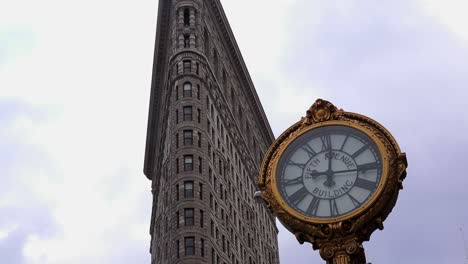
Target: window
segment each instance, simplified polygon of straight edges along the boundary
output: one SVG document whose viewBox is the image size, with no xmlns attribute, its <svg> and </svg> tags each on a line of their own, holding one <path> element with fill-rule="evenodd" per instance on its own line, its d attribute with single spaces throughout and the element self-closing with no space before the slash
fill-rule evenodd
<svg viewBox="0 0 468 264">
<path fill-rule="evenodd" d="M 190 73 L 191 71 L 191 61 L 189 60 L 184 60 L 183 63 L 183 73 Z"/>
<path fill-rule="evenodd" d="M 201 111 L 198 107 L 197 111 L 197 115 L 198 113 L 197 117 L 198 121 L 197 119 L 198 123 L 201 123 Z"/>
<path fill-rule="evenodd" d="M 179 184 L 177 184 L 176 187 L 176 201 L 179 201 Z"/>
<path fill-rule="evenodd" d="M 198 159 L 199 163 L 198 166 L 199 164 L 198 170 L 199 168 L 199 173 L 202 173 L 202 158 L 200 157 Z"/>
<path fill-rule="evenodd" d="M 197 99 L 200 100 L 200 85 L 197 85 Z M 198 70 L 198 62 L 197 64 L 197 72 Z"/>
<path fill-rule="evenodd" d="M 185 181 L 184 184 L 184 198 L 193 198 L 193 181 Z"/>
<path fill-rule="evenodd" d="M 179 135 L 180 134 L 176 133 L 176 148 L 179 148 Z"/>
<path fill-rule="evenodd" d="M 175 92 L 175 96 L 176 102 L 179 98 L 179 94 L 178 96 L 179 92 L 179 86 L 176 86 Z"/>
<path fill-rule="evenodd" d="M 210 192 L 210 208 L 213 209 L 213 196 Z"/>
<path fill-rule="evenodd" d="M 193 155 L 184 155 L 184 171 L 192 171 L 193 169 Z"/>
<path fill-rule="evenodd" d="M 189 82 L 185 82 L 183 88 L 183 96 L 186 97 L 192 97 L 192 84 Z"/>
<path fill-rule="evenodd" d="M 231 102 L 234 107 L 235 101 L 235 93 L 233 88 L 231 86 L 231 101 L 233 102 Z"/>
<path fill-rule="evenodd" d="M 179 160 L 177 157 L 176 162 L 176 173 L 179 173 Z"/>
<path fill-rule="evenodd" d="M 194 224 L 194 209 L 192 208 L 188 208 L 184 209 L 184 220 L 185 226 L 193 226 Z"/>
<path fill-rule="evenodd" d="M 205 242 L 203 238 L 200 239 L 201 249 L 201 256 L 204 257 L 205 255 Z"/>
<path fill-rule="evenodd" d="M 199 183 L 199 199 L 202 200 L 203 200 L 203 184 L 201 183 Z"/>
<path fill-rule="evenodd" d="M 192 121 L 192 106 L 184 106 L 183 109 L 183 120 L 186 121 Z"/>
<path fill-rule="evenodd" d="M 218 56 L 217 51 L 213 49 L 213 56 L 214 66 L 215 74 L 218 78 L 219 69 L 218 68 L 219 65 L 218 64 L 219 60 L 218 62 Z"/>
<path fill-rule="evenodd" d="M 185 255 L 188 256 L 195 255 L 194 241 L 194 237 L 185 237 Z"/>
<path fill-rule="evenodd" d="M 222 71 L 222 81 L 224 86 L 226 85 L 227 79 L 226 73 L 224 69 Z M 222 88 L 226 89 L 226 87 L 224 87 Z"/>
<path fill-rule="evenodd" d="M 176 213 L 176 228 L 179 228 L 179 223 L 180 215 L 178 210 Z"/>
<path fill-rule="evenodd" d="M 184 130 L 183 133 L 183 141 L 184 145 L 193 145 L 193 130 Z M 178 147 L 178 144 L 177 145 Z"/>
<path fill-rule="evenodd" d="M 200 227 L 203 228 L 204 226 L 204 211 L 202 210 L 200 210 Z"/>
<path fill-rule="evenodd" d="M 184 48 L 189 48 L 190 46 L 190 38 L 189 34 L 185 34 L 184 37 Z"/>
<path fill-rule="evenodd" d="M 178 113 L 179 113 L 177 109 L 175 112 L 176 125 L 177 124 L 179 123 L 179 117 Z"/>
<path fill-rule="evenodd" d="M 213 220 L 210 220 L 210 233 L 213 238 L 214 236 L 214 224 Z"/>
<path fill-rule="evenodd" d="M 210 47 L 209 38 L 209 36 L 207 28 L 204 28 L 204 38 L 205 48 L 204 46 L 205 50 L 205 53 L 208 55 Z"/>
<path fill-rule="evenodd" d="M 185 8 L 184 11 L 184 26 L 190 26 L 190 12 L 189 8 Z"/>
<path fill-rule="evenodd" d="M 223 234 L 222 237 L 222 249 L 224 253 L 226 250 L 225 236 Z"/>
<path fill-rule="evenodd" d="M 197 132 L 198 136 L 198 147 L 201 147 L 201 132 Z"/>
<path fill-rule="evenodd" d="M 178 239 L 176 242 L 176 246 L 177 258 L 180 258 L 180 251 L 179 253 L 180 249 L 180 243 Z"/>
</svg>

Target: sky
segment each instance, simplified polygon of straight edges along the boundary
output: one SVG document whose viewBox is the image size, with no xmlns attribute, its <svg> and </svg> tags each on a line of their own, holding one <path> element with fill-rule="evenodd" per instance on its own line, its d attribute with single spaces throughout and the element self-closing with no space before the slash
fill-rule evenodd
<svg viewBox="0 0 468 264">
<path fill-rule="evenodd" d="M 14 0 L 0 3 L 0 260 L 7 264 L 149 263 L 149 225 L 151 210 L 150 182 L 142 175 L 157 13 L 157 0 L 79 0 Z M 468 240 L 468 163 L 466 159 L 468 152 L 468 115 L 465 111 L 468 95 L 468 3 L 463 0 L 395 0 L 389 1 L 353 0 L 221 0 L 273 131 L 276 136 L 298 120 L 318 97 L 328 100 L 347 111 L 364 114 L 380 122 L 394 135 L 409 161 L 408 175 L 396 206 L 384 224 L 386 229 L 374 233 L 364 245 L 368 261 L 374 264 L 424 263 L 429 264 L 466 264 L 463 236 Z M 324 263 L 309 244 L 300 245 L 278 222 L 280 257 L 283 264 Z"/>
</svg>

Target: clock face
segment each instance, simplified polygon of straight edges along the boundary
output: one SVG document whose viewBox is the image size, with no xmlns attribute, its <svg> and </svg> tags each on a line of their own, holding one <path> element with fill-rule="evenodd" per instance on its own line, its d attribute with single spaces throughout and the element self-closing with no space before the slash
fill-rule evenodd
<svg viewBox="0 0 468 264">
<path fill-rule="evenodd" d="M 309 217 L 324 219 L 340 217 L 359 209 L 374 195 L 381 180 L 382 172 L 382 158 L 377 146 L 371 138 L 364 133 L 352 127 L 337 125 L 330 125 L 313 129 L 301 135 L 289 144 L 279 160 L 276 171 L 276 180 L 279 193 L 288 206 L 302 215 Z"/>
</svg>

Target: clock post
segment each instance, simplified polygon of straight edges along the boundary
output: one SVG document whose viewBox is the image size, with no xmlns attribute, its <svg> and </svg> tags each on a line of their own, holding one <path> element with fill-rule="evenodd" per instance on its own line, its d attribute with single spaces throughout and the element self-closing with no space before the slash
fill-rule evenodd
<svg viewBox="0 0 468 264">
<path fill-rule="evenodd" d="M 395 205 L 399 192 L 403 187 L 402 183 L 406 175 L 407 162 L 405 153 L 402 153 L 395 139 L 383 126 L 368 117 L 339 109 L 327 101 L 318 99 L 307 112 L 306 116 L 286 130 L 271 146 L 264 158 L 258 182 L 263 198 L 267 205 L 289 231 L 293 233 L 300 243 L 310 242 L 314 250 L 319 250 L 321 257 L 329 264 L 366 264 L 366 259 L 362 243 L 369 240 L 372 233 L 377 229 L 382 230 L 384 221 Z"/>
</svg>

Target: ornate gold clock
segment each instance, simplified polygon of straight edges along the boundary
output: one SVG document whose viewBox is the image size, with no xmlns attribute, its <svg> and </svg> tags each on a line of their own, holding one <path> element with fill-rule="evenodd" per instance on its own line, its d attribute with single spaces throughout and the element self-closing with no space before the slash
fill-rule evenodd
<svg viewBox="0 0 468 264">
<path fill-rule="evenodd" d="M 383 229 L 383 222 L 394 206 L 406 172 L 407 163 L 405 154 L 401 152 L 399 147 L 392 135 L 382 126 L 370 118 L 357 114 L 339 110 L 329 102 L 318 99 L 307 112 L 306 116 L 288 129 L 273 143 L 264 159 L 258 183 L 262 192 L 262 196 L 271 210 L 288 229 L 295 234 L 301 244 L 306 241 L 312 243 L 314 249 L 320 249 L 321 257 L 331 264 L 365 264 L 365 258 L 362 242 L 369 240 L 371 233 L 377 229 Z"/>
</svg>

